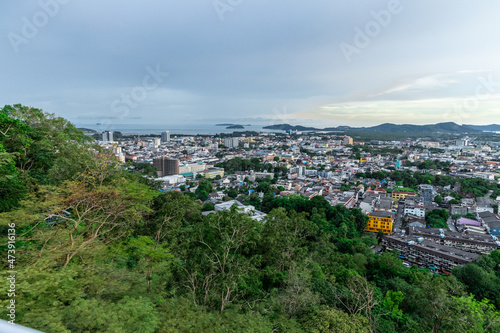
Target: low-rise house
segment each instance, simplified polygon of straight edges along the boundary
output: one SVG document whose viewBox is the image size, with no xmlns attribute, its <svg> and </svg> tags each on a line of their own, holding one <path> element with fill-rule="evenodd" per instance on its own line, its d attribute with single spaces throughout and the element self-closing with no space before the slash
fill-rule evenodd
<svg viewBox="0 0 500 333">
<path fill-rule="evenodd" d="M 476 198 L 476 212 L 479 213 L 489 211 L 487 212 L 495 213 L 493 207 L 496 203 L 496 201 L 490 198 L 486 197 L 480 197 Z"/>
<path fill-rule="evenodd" d="M 456 221 L 457 227 L 459 226 L 463 227 L 462 228 L 466 226 L 481 226 L 481 222 L 474 220 L 469 219 L 462 217 L 461 217 Z"/>
<path fill-rule="evenodd" d="M 405 217 L 407 222 L 406 225 L 407 227 L 420 228 L 426 228 L 426 224 L 425 219 L 419 216 L 409 215 L 408 215 Z"/>
<path fill-rule="evenodd" d="M 374 204 L 377 199 L 377 196 L 373 195 L 366 195 L 366 193 L 362 201 L 359 206 L 363 213 L 367 214 L 372 212 Z"/>
<path fill-rule="evenodd" d="M 240 202 L 236 200 L 231 200 L 229 201 L 217 204 L 214 206 L 215 211 L 228 210 L 234 205 L 236 205 L 239 211 L 248 215 L 253 219 L 260 221 L 261 221 L 268 215 L 264 213 L 257 210 L 253 206 L 249 205 L 245 205 Z"/>
<path fill-rule="evenodd" d="M 391 198 L 382 197 L 378 197 L 374 204 L 374 210 L 377 211 L 382 211 L 389 212 L 389 214 L 392 210 L 393 202 Z"/>
<path fill-rule="evenodd" d="M 492 235 L 496 236 L 500 236 L 500 218 L 496 215 L 492 213 L 489 211 L 485 211 L 477 214 L 476 215 L 478 218 L 486 228 L 488 232 Z"/>
</svg>

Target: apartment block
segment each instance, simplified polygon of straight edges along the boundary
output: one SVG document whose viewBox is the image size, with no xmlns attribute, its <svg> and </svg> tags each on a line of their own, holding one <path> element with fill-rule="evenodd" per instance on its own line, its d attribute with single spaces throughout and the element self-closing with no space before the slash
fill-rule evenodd
<svg viewBox="0 0 500 333">
<path fill-rule="evenodd" d="M 162 177 L 166 176 L 175 175 L 179 174 L 179 160 L 165 157 L 159 157 L 161 158 L 157 158 L 153 159 L 153 166 L 157 168 L 158 172 L 158 177 Z"/>
<path fill-rule="evenodd" d="M 393 191 L 391 195 L 391 199 L 394 201 L 404 200 L 406 197 L 407 196 L 414 196 L 415 194 L 414 192 L 400 191 Z"/>
<path fill-rule="evenodd" d="M 365 231 L 377 232 L 381 229 L 384 233 L 388 234 L 392 233 L 393 227 L 393 215 L 390 213 L 382 211 L 376 211 L 369 214 L 369 220 L 365 229 Z"/>
<path fill-rule="evenodd" d="M 385 236 L 383 240 L 383 244 L 386 250 L 393 250 L 399 252 L 400 258 L 408 261 L 414 264 L 421 266 L 433 268 L 440 270 L 450 271 L 455 267 L 464 265 L 480 258 L 480 254 L 463 251 L 459 249 L 443 245 L 421 238 L 414 240 L 412 238 L 396 235 Z"/>
</svg>

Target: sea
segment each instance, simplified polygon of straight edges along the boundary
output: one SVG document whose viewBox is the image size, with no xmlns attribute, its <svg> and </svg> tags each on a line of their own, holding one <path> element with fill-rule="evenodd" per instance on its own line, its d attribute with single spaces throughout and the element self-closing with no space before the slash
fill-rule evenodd
<svg viewBox="0 0 500 333">
<path fill-rule="evenodd" d="M 276 130 L 263 129 L 263 125 L 256 125 L 244 126 L 244 129 L 227 129 L 228 125 L 223 126 L 219 126 L 208 124 L 157 124 L 116 124 L 110 123 L 104 124 L 98 123 L 88 124 L 80 123 L 75 123 L 76 127 L 92 129 L 98 132 L 109 131 L 118 131 L 125 135 L 138 135 L 159 134 L 165 131 L 169 131 L 171 135 L 179 134 L 190 135 L 214 135 L 220 133 L 229 133 L 246 131 L 265 132 L 281 132 Z"/>
</svg>

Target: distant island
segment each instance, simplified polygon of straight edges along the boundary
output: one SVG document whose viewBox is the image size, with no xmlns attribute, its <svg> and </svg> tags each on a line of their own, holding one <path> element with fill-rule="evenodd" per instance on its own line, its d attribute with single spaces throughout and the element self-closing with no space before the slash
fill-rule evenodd
<svg viewBox="0 0 500 333">
<path fill-rule="evenodd" d="M 244 129 L 244 126 L 242 125 L 231 125 L 227 127 L 225 128 L 227 129 Z"/>
<path fill-rule="evenodd" d="M 250 124 L 244 125 L 229 123 L 224 123 L 220 124 L 216 124 L 215 126 L 243 126 L 241 127 L 246 126 L 251 126 Z"/>
</svg>

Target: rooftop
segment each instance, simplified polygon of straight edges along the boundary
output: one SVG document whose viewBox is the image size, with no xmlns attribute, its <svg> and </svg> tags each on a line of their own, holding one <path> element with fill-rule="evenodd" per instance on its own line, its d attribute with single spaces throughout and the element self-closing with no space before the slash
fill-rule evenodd
<svg viewBox="0 0 500 333">
<path fill-rule="evenodd" d="M 388 212 L 380 211 L 376 211 L 371 213 L 370 212 L 369 216 L 378 217 L 388 218 L 392 217 L 392 214 Z"/>
</svg>

